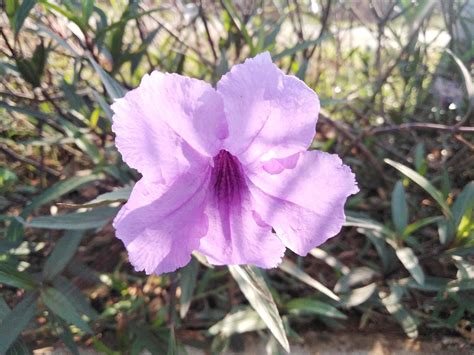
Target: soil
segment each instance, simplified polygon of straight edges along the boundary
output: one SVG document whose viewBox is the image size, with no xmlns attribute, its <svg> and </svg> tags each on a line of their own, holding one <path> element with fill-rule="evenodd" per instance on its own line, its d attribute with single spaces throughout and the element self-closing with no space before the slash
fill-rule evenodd
<svg viewBox="0 0 474 355">
<path fill-rule="evenodd" d="M 291 354 L 298 355 L 326 355 L 330 354 L 385 355 L 434 354 L 453 354 L 460 355 L 474 354 L 474 346 L 465 339 L 458 337 L 444 336 L 438 339 L 434 337 L 430 338 L 409 339 L 400 335 L 376 333 L 352 332 L 308 332 L 304 337 L 304 344 L 291 344 Z M 237 348 L 230 349 L 222 355 L 261 355 L 266 354 L 266 343 L 256 335 L 246 335 L 242 343 L 238 344 Z M 35 349 L 34 355 L 60 355 L 71 354 L 68 350 L 61 348 L 51 348 Z M 208 355 L 203 350 L 187 347 L 186 349 L 189 355 Z M 100 353 L 90 349 L 81 349 L 80 354 L 85 355 L 96 355 Z"/>
</svg>

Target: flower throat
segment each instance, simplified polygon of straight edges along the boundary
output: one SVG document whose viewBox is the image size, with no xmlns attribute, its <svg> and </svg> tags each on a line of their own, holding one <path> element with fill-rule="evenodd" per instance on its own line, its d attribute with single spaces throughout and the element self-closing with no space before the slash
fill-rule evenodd
<svg viewBox="0 0 474 355">
<path fill-rule="evenodd" d="M 226 150 L 220 150 L 218 154 L 214 158 L 214 166 L 211 181 L 215 195 L 220 202 L 232 202 L 240 198 L 240 193 L 242 188 L 245 187 L 245 181 L 243 177 L 242 168 L 240 163 L 236 157 L 231 154 Z"/>
</svg>

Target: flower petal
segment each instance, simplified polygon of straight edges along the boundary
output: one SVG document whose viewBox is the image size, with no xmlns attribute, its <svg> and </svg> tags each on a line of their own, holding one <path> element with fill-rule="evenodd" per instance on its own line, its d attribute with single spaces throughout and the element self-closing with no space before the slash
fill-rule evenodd
<svg viewBox="0 0 474 355">
<path fill-rule="evenodd" d="M 224 100 L 224 108 L 229 130 L 229 135 L 225 141 L 225 148 L 234 155 L 245 165 L 258 159 L 267 160 L 275 158 L 284 158 L 307 149 L 314 137 L 316 122 L 320 107 L 317 95 L 302 81 L 293 76 L 286 75 L 272 63 L 269 53 L 263 53 L 252 59 L 247 59 L 243 64 L 234 66 L 230 72 L 223 76 L 217 85 L 217 90 Z"/>
<path fill-rule="evenodd" d="M 217 154 L 227 133 L 227 125 L 224 117 L 222 100 L 215 90 L 208 84 L 203 81 L 189 78 L 174 74 L 166 74 L 155 71 L 150 75 L 145 75 L 137 88 L 131 91 L 123 98 L 116 101 L 112 106 L 115 113 L 113 120 L 113 130 L 116 135 L 116 144 L 126 163 L 136 169 L 150 180 L 157 182 L 170 182 L 177 176 L 188 170 L 190 165 L 201 160 L 205 157 L 212 157 Z"/>
<path fill-rule="evenodd" d="M 281 262 L 285 249 L 284 245 L 272 231 L 272 227 L 265 223 L 254 210 L 248 188 L 244 191 L 241 191 L 240 198 L 231 203 L 224 203 L 214 196 L 209 196 L 205 213 L 209 220 L 209 232 L 201 241 L 200 252 L 207 256 L 209 262 L 216 265 L 239 264 L 251 264 L 265 268 L 274 267 Z"/>
<path fill-rule="evenodd" d="M 207 217 L 204 213 L 204 204 L 207 192 L 203 186 L 207 186 L 209 178 L 207 172 L 203 172 L 200 179 L 195 176 L 185 175 L 176 180 L 174 184 L 169 188 L 164 185 L 151 183 L 143 178 L 136 184 L 128 201 L 114 220 L 114 226 L 116 230 L 116 236 L 123 241 L 129 254 L 129 259 L 137 271 L 143 270 L 148 274 L 154 273 L 159 274 L 173 271 L 186 265 L 191 260 L 191 253 L 199 247 L 200 239 L 207 233 L 208 227 Z"/>
<path fill-rule="evenodd" d="M 339 232 L 345 219 L 344 207 L 347 197 L 358 192 L 354 175 L 348 166 L 344 166 L 339 156 L 317 151 L 311 151 L 302 153 L 294 169 L 287 169 L 278 174 L 267 173 L 262 164 L 257 164 L 247 171 L 247 176 L 249 180 L 248 186 L 256 202 L 255 208 L 265 222 L 271 225 L 287 247 L 301 255 L 305 255 L 313 248 L 321 244 Z"/>
</svg>

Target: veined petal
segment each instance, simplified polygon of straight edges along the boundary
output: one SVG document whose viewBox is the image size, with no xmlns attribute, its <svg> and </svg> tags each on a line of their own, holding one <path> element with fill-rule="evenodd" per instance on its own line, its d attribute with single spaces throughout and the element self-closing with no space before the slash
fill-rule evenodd
<svg viewBox="0 0 474 355">
<path fill-rule="evenodd" d="M 252 198 L 246 186 L 240 186 L 239 192 L 233 193 L 232 199 L 216 194 L 209 193 L 205 211 L 209 221 L 209 233 L 201 239 L 200 252 L 207 256 L 209 262 L 216 265 L 243 264 L 250 264 L 265 268 L 275 267 L 280 262 L 285 250 L 285 246 L 273 232 L 271 226 L 265 223 L 254 209 Z"/>
<path fill-rule="evenodd" d="M 180 267 L 185 266 L 191 259 L 191 252 L 199 248 L 200 240 L 208 231 L 208 221 L 204 211 L 204 204 L 207 192 L 206 188 L 209 180 L 209 173 L 206 169 L 200 176 L 194 175 L 184 175 L 177 179 L 172 186 L 168 188 L 164 185 L 151 183 L 143 178 L 135 185 L 128 201 L 120 211 L 114 221 L 117 237 L 123 241 L 128 252 L 130 261 L 137 271 L 144 271 L 148 274 L 154 273 L 159 274 L 173 271 Z"/>
<path fill-rule="evenodd" d="M 293 76 L 286 75 L 272 63 L 269 53 L 263 53 L 251 59 L 247 59 L 243 64 L 237 65 L 218 82 L 217 90 L 223 99 L 229 134 L 224 143 L 224 148 L 239 158 L 242 164 L 246 165 L 257 160 L 266 160 L 284 158 L 307 149 L 315 135 L 315 127 L 320 108 L 318 96 L 302 81 Z"/>
<path fill-rule="evenodd" d="M 296 166 L 292 169 L 286 169 L 277 174 L 268 173 L 261 164 L 257 164 L 247 171 L 248 185 L 255 201 L 255 208 L 265 222 L 271 225 L 286 246 L 300 255 L 305 255 L 313 248 L 321 244 L 339 232 L 345 219 L 344 210 L 344 204 L 349 196 L 358 192 L 355 177 L 350 168 L 344 165 L 338 156 L 318 151 L 308 151 L 301 154 Z"/>
<path fill-rule="evenodd" d="M 123 98 L 116 101 L 112 106 L 114 113 L 112 130 L 116 133 L 116 144 L 126 163 L 137 170 L 149 180 L 157 182 L 172 182 L 174 178 L 189 170 L 190 166 L 199 163 L 205 157 L 212 157 L 218 152 L 227 133 L 227 125 L 224 117 L 222 100 L 215 90 L 208 84 L 203 81 L 185 77 L 175 74 L 166 74 L 155 71 L 150 75 L 145 75 L 137 88 L 131 91 Z"/>
</svg>

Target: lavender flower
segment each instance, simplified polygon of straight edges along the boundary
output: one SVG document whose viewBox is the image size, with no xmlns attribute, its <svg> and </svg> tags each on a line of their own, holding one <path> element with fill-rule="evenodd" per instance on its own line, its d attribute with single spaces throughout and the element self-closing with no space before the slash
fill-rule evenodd
<svg viewBox="0 0 474 355">
<path fill-rule="evenodd" d="M 358 191 L 354 175 L 338 156 L 318 151 L 306 151 L 315 134 L 315 126 L 320 107 L 317 95 L 296 77 L 286 75 L 273 64 L 267 52 L 236 66 L 219 81 L 216 89 L 202 81 L 174 74 L 155 72 L 144 77 L 138 87 L 114 103 L 113 130 L 116 134 L 116 144 L 126 163 L 140 172 L 142 177 L 135 186 L 129 199 L 114 221 L 117 237 L 124 242 L 135 270 L 158 274 L 173 271 L 189 263 L 192 251 L 200 251 L 213 265 L 250 264 L 266 268 L 275 267 L 281 260 L 286 246 L 301 256 L 339 232 L 344 221 L 344 205 L 348 196 Z"/>
</svg>

